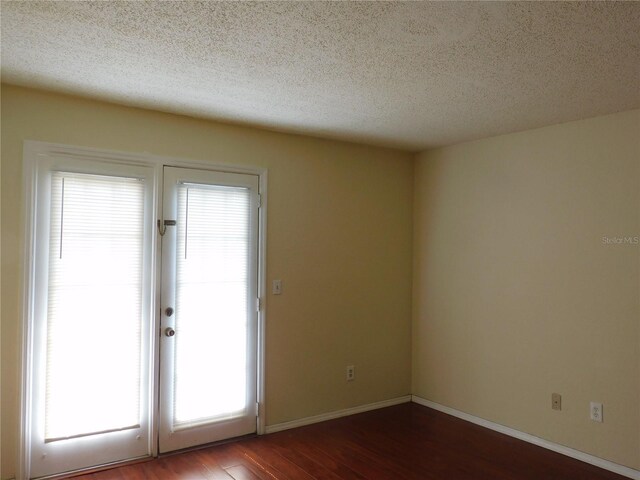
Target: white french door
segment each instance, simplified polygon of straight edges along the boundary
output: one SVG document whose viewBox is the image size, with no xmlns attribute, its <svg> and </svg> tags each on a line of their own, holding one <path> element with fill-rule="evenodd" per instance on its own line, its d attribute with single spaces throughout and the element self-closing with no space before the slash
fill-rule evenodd
<svg viewBox="0 0 640 480">
<path fill-rule="evenodd" d="M 149 455 L 151 443 L 151 344 L 150 327 L 153 292 L 152 278 L 153 246 L 154 169 L 148 167 L 119 165 L 65 158 L 48 158 L 40 160 L 36 178 L 35 232 L 32 295 L 31 391 L 30 440 L 30 477 L 32 478 Z"/>
<path fill-rule="evenodd" d="M 162 248 L 160 424 L 159 448 L 163 452 L 256 432 L 257 298 L 258 180 L 256 175 L 224 173 L 181 168 L 165 167 L 163 210 L 165 232 Z"/>
<path fill-rule="evenodd" d="M 30 207 L 27 282 L 27 333 L 24 346 L 26 387 L 23 404 L 23 478 L 38 478 L 152 455 L 256 432 L 257 426 L 259 175 L 162 166 L 158 163 L 75 155 L 56 155 L 44 147 L 31 153 L 27 188 Z"/>
</svg>

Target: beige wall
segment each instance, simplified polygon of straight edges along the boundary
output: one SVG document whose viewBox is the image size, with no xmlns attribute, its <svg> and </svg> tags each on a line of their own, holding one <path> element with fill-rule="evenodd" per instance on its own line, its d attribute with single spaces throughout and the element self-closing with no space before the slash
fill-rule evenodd
<svg viewBox="0 0 640 480">
<path fill-rule="evenodd" d="M 22 230 L 20 215 L 22 200 L 22 141 L 28 139 L 210 161 L 253 165 L 269 168 L 267 277 L 283 279 L 283 295 L 267 298 L 266 420 L 268 425 L 409 394 L 410 386 L 410 357 L 412 190 L 413 160 L 409 153 L 226 125 L 2 85 L 2 93 L 2 375 L 2 479 L 14 474 L 18 425 L 18 378 Z M 356 382 L 345 383 L 345 365 L 356 364 Z"/>
<path fill-rule="evenodd" d="M 414 235 L 413 392 L 418 396 L 636 469 L 640 467 L 640 245 L 604 245 L 601 237 L 640 236 L 640 111 L 636 110 L 448 147 L 420 154 L 415 169 Z M 604 424 L 589 420 L 589 401 L 604 402 Z M 551 410 L 551 392 L 563 395 L 563 411 Z"/>
<path fill-rule="evenodd" d="M 22 229 L 20 217 L 22 140 L 29 139 L 227 163 L 247 164 L 269 168 L 268 279 L 283 278 L 284 295 L 267 298 L 267 425 L 408 394 L 413 366 L 413 394 L 633 468 L 640 468 L 640 246 L 602 245 L 602 236 L 640 236 L 640 110 L 452 146 L 417 155 L 414 171 L 412 155 L 395 151 L 214 123 L 2 85 L 1 243 L 2 247 L 1 335 L 2 479 L 14 474 L 18 420 L 18 366 Z M 410 358 L 412 224 L 414 231 L 414 268 L 413 363 Z M 599 425 L 587 419 L 590 400 L 603 401 L 605 422 Z M 550 410 L 551 392 L 563 394 L 563 411 Z M 357 365 L 357 381 L 346 384 L 344 366 Z"/>
</svg>

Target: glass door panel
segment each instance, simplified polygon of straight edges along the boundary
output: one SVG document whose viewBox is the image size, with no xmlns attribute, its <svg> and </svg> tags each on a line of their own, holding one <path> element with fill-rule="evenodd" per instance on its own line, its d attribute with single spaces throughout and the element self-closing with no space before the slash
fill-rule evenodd
<svg viewBox="0 0 640 480">
<path fill-rule="evenodd" d="M 165 167 L 164 214 L 166 229 L 163 239 L 163 260 L 160 425 L 160 452 L 168 451 L 254 432 L 256 428 L 256 416 L 257 254 L 257 208 L 258 176 Z"/>
<path fill-rule="evenodd" d="M 35 242 L 35 266 L 34 298 L 30 477 L 39 477 L 151 454 L 149 408 L 151 297 L 150 275 L 153 252 L 147 246 L 151 244 L 153 209 L 153 169 L 69 161 L 49 170 L 44 161 L 38 176 L 38 199 L 35 218 L 39 233 Z"/>
</svg>

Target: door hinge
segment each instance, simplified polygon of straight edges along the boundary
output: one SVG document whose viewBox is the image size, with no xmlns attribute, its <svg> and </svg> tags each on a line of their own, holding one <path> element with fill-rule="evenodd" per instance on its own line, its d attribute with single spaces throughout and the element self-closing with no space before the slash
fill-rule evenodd
<svg viewBox="0 0 640 480">
<path fill-rule="evenodd" d="M 256 402 L 255 407 L 255 415 L 258 417 L 260 414 L 260 403 L 258 402 Z"/>
<path fill-rule="evenodd" d="M 258 208 L 261 208 L 262 206 L 262 196 L 261 194 L 257 194 L 257 204 Z"/>
<path fill-rule="evenodd" d="M 256 301 L 256 311 L 259 312 L 261 311 L 262 307 L 262 302 L 261 298 L 257 298 Z"/>
</svg>

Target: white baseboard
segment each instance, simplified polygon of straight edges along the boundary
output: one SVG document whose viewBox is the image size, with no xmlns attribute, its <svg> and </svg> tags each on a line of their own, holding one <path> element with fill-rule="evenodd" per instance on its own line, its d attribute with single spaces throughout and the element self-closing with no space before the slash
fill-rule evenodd
<svg viewBox="0 0 640 480">
<path fill-rule="evenodd" d="M 391 406 L 409 402 L 413 399 L 410 394 L 405 396 L 368 404 L 327 413 L 272 425 L 266 426 L 265 431 L 267 434 L 312 424 L 334 419 L 364 412 Z"/>
<path fill-rule="evenodd" d="M 490 421 L 451 408 L 425 399 L 414 395 L 412 395 L 412 402 L 428 407 L 478 425 L 547 449 L 604 469 L 636 480 L 640 480 L 640 471 L 570 448 Z"/>
</svg>

